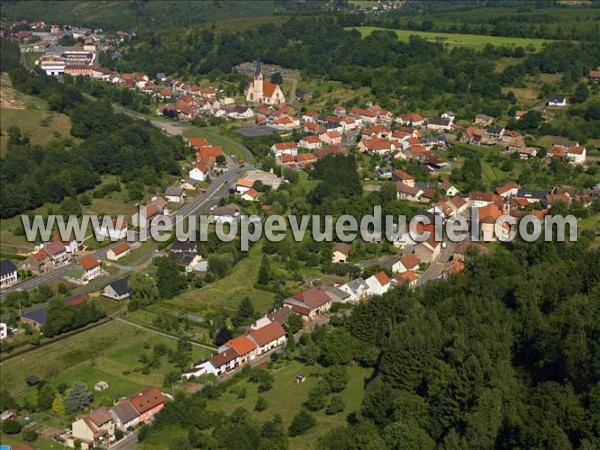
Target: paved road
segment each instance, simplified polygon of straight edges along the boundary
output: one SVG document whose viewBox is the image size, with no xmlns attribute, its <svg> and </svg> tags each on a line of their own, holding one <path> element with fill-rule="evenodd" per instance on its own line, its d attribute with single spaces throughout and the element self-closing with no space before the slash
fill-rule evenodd
<svg viewBox="0 0 600 450">
<path fill-rule="evenodd" d="M 435 262 L 433 262 L 426 272 L 420 277 L 418 281 L 418 285 L 420 286 L 424 285 L 427 281 L 433 280 L 441 276 L 445 265 L 449 260 L 453 253 L 458 243 L 450 241 L 444 241 L 446 244 L 446 248 L 442 248 L 438 257 Z"/>
<path fill-rule="evenodd" d="M 178 210 L 176 223 L 195 213 L 208 211 L 211 207 L 217 204 L 219 200 L 228 195 L 227 186 L 233 182 L 246 170 L 235 166 L 217 177 L 204 193 L 198 196 Z M 29 291 L 41 285 L 50 283 L 64 277 L 74 263 L 69 263 L 42 275 L 23 282 L 4 290 L 0 294 L 0 300 L 3 300 L 7 293 L 18 290 L 24 290 Z M 95 258 L 102 260 L 110 249 L 118 245 L 118 241 L 91 253 Z"/>
<path fill-rule="evenodd" d="M 135 448 L 138 444 L 137 440 L 137 436 L 140 429 L 135 430 L 116 443 L 109 447 L 110 450 L 131 450 Z"/>
</svg>

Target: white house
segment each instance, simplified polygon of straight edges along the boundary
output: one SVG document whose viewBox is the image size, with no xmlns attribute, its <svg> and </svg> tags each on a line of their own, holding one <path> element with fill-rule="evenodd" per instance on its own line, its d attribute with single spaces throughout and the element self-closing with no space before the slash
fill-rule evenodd
<svg viewBox="0 0 600 450">
<path fill-rule="evenodd" d="M 180 203 L 184 202 L 186 194 L 184 189 L 180 187 L 171 186 L 166 189 L 165 193 L 165 197 L 168 202 L 175 203 Z"/>
<path fill-rule="evenodd" d="M 128 278 L 122 278 L 111 283 L 103 288 L 102 295 L 109 298 L 120 301 L 130 297 L 131 295 L 131 290 L 128 285 Z"/>
<path fill-rule="evenodd" d="M 365 281 L 369 288 L 369 293 L 372 295 L 382 295 L 390 289 L 391 285 L 391 281 L 389 277 L 384 273 L 386 272 L 381 271 L 370 277 Z"/>
<path fill-rule="evenodd" d="M 18 282 L 18 275 L 17 268 L 11 260 L 7 259 L 0 262 L 0 288 L 6 288 Z"/>
<path fill-rule="evenodd" d="M 338 131 L 332 130 L 330 130 L 326 132 L 319 135 L 319 139 L 323 142 L 329 145 L 334 145 L 341 144 L 342 140 L 342 134 Z"/>
<path fill-rule="evenodd" d="M 369 286 L 362 277 L 356 279 L 342 285 L 337 288 L 349 294 L 347 301 L 355 303 L 363 299 L 369 295 Z"/>
<path fill-rule="evenodd" d="M 551 96 L 548 100 L 547 105 L 551 107 L 566 107 L 567 105 L 567 98 L 564 96 Z"/>
<path fill-rule="evenodd" d="M 84 278 L 88 281 L 92 280 L 99 276 L 101 271 L 101 263 L 97 259 L 90 255 L 86 255 L 79 259 L 78 264 L 84 271 Z"/>
<path fill-rule="evenodd" d="M 207 165 L 201 162 L 195 165 L 193 169 L 189 171 L 189 178 L 193 180 L 200 181 L 205 181 L 207 178 L 209 174 L 209 170 Z"/>
<path fill-rule="evenodd" d="M 285 142 L 273 144 L 271 148 L 272 153 L 276 156 L 287 155 L 296 156 L 298 147 L 296 143 L 292 141 L 288 142 Z"/>
<path fill-rule="evenodd" d="M 575 164 L 579 165 L 585 163 L 587 155 L 587 149 L 582 146 L 571 146 L 567 151 L 566 156 L 567 160 Z"/>
</svg>

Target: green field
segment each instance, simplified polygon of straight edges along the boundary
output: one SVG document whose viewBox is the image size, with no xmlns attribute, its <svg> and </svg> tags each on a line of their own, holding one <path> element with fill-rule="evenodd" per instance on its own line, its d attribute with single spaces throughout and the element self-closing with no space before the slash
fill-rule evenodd
<svg viewBox="0 0 600 450">
<path fill-rule="evenodd" d="M 234 143 L 229 139 L 217 133 L 216 131 L 204 128 L 198 128 L 194 127 L 184 132 L 183 135 L 188 138 L 197 137 L 201 137 L 207 139 L 211 145 L 219 146 L 222 147 L 223 151 L 228 154 L 234 154 L 239 159 L 245 159 L 245 155 L 239 148 L 238 144 Z"/>
<path fill-rule="evenodd" d="M 224 309 L 230 313 L 235 311 L 243 298 L 247 296 L 251 299 L 255 309 L 262 314 L 271 309 L 275 297 L 274 293 L 253 288 L 258 275 L 262 254 L 261 249 L 262 245 L 259 243 L 253 247 L 245 258 L 238 262 L 228 275 L 221 279 L 206 285 L 199 289 L 189 290 L 174 299 L 164 303 L 164 305 L 171 305 L 190 313 L 202 313 L 212 310 Z"/>
<path fill-rule="evenodd" d="M 303 402 L 307 399 L 310 388 L 318 382 L 319 374 L 326 374 L 326 369 L 319 366 L 306 366 L 296 361 L 277 363 L 269 371 L 274 378 L 273 389 L 263 395 L 268 404 L 267 409 L 259 413 L 253 410 L 258 396 L 257 385 L 244 380 L 237 382 L 224 394 L 217 399 L 208 401 L 208 409 L 229 414 L 241 406 L 251 413 L 253 419 L 260 423 L 270 420 L 277 414 L 281 415 L 285 428 L 289 426 L 294 416 L 301 410 Z M 322 410 L 313 414 L 318 424 L 304 435 L 289 439 L 290 449 L 297 450 L 314 449 L 318 439 L 326 434 L 333 428 L 345 425 L 347 416 L 351 413 L 359 410 L 364 390 L 364 382 L 370 375 L 371 369 L 355 366 L 349 368 L 350 381 L 348 387 L 340 394 L 344 400 L 346 407 L 342 413 L 335 415 L 326 415 Z M 169 428 L 164 434 L 162 429 L 159 437 L 155 434 L 153 440 L 145 442 L 139 450 L 169 449 L 168 440 L 184 431 L 173 428 Z M 294 384 L 295 375 L 302 375 L 306 377 L 306 381 L 301 384 Z M 242 399 L 238 398 L 238 394 L 242 389 L 246 389 L 246 397 Z"/>
<path fill-rule="evenodd" d="M 430 41 L 441 42 L 451 47 L 462 46 L 477 49 L 482 49 L 485 45 L 490 44 L 497 46 L 520 46 L 526 49 L 529 47 L 536 51 L 541 49 L 544 44 L 552 41 L 545 39 L 523 38 L 481 35 L 459 34 L 417 31 L 409 30 L 401 30 L 376 27 L 362 26 L 364 27 L 348 27 L 347 30 L 358 30 L 364 37 L 369 35 L 375 31 L 394 31 L 401 41 L 408 41 L 410 36 L 416 35 Z"/>
<path fill-rule="evenodd" d="M 32 374 L 47 380 L 55 386 L 62 382 L 71 383 L 76 380 L 83 381 L 91 387 L 97 382 L 103 380 L 108 382 L 110 388 L 97 395 L 97 399 L 104 398 L 114 400 L 149 385 L 162 386 L 164 374 L 174 369 L 165 357 L 161 357 L 161 368 L 153 369 L 147 376 L 137 370 L 138 358 L 144 351 L 151 352 L 153 346 L 161 342 L 165 343 L 168 348 L 175 348 L 175 340 L 153 334 L 121 322 L 112 321 L 16 357 L 2 363 L 1 377 L 3 388 L 8 390 L 19 402 L 28 397 L 32 402 L 35 398 L 35 388 L 28 388 L 24 379 Z M 193 351 L 193 360 L 199 360 L 207 356 L 209 352 L 194 346 Z"/>
</svg>

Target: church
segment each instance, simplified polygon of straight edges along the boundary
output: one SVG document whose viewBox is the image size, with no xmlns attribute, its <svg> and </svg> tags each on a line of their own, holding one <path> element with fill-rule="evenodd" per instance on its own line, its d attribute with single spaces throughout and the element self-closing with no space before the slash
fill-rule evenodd
<svg viewBox="0 0 600 450">
<path fill-rule="evenodd" d="M 260 62 L 257 62 L 256 70 L 253 81 L 248 86 L 246 90 L 246 100 L 253 103 L 270 105 L 283 104 L 285 103 L 285 98 L 279 85 L 276 84 L 269 81 L 264 80 L 260 66 Z"/>
</svg>

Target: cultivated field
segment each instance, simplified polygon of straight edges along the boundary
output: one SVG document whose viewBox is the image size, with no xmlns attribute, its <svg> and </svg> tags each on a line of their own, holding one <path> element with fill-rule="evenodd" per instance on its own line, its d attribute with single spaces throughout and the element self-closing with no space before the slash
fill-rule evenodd
<svg viewBox="0 0 600 450">
<path fill-rule="evenodd" d="M 415 35 L 430 41 L 439 41 L 451 47 L 463 46 L 481 50 L 485 45 L 490 44 L 497 46 L 509 46 L 516 47 L 520 46 L 526 49 L 537 50 L 541 49 L 544 44 L 552 41 L 544 39 L 523 38 L 496 36 L 481 35 L 459 34 L 445 33 L 390 29 L 384 28 L 363 26 L 365 27 L 352 27 L 346 28 L 350 30 L 354 29 L 359 31 L 364 37 L 369 35 L 375 31 L 391 31 L 395 32 L 401 41 L 408 41 L 410 36 Z"/>
<path fill-rule="evenodd" d="M 2 363 L 1 376 L 3 390 L 7 389 L 19 401 L 28 398 L 34 401 L 36 388 L 27 388 L 25 380 L 31 374 L 47 380 L 54 386 L 64 382 L 70 385 L 75 380 L 85 382 L 91 389 L 96 382 L 103 380 L 109 383 L 109 388 L 96 396 L 111 400 L 133 393 L 137 390 L 149 385 L 162 386 L 164 374 L 175 369 L 165 356 L 161 358 L 161 367 L 150 371 L 146 376 L 138 371 L 138 359 L 143 352 L 151 354 L 153 346 L 161 342 L 167 345 L 169 349 L 175 348 L 175 340 L 153 334 L 122 322 L 112 321 L 75 335 L 55 342 L 14 358 Z M 208 356 L 209 351 L 193 347 L 193 357 L 196 361 Z"/>
</svg>

